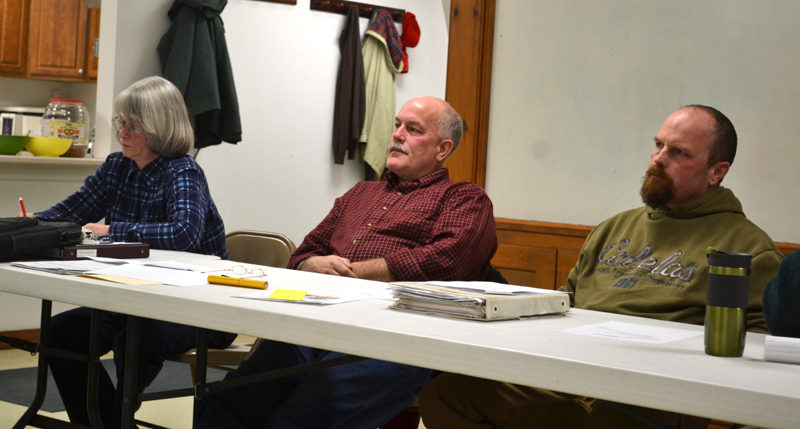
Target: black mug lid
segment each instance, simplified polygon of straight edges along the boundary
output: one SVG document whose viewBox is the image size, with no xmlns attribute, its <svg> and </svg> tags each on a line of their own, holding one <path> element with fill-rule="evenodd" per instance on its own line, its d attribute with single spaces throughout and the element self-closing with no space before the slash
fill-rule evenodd
<svg viewBox="0 0 800 429">
<path fill-rule="evenodd" d="M 752 255 L 745 253 L 731 252 L 718 250 L 711 247 L 707 248 L 707 254 L 708 264 L 711 266 L 725 267 L 740 268 L 744 268 L 749 269 L 751 263 Z"/>
</svg>

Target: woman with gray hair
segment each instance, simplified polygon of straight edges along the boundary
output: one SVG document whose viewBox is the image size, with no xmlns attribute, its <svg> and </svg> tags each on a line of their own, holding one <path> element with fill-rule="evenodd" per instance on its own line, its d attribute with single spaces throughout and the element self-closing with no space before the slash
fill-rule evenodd
<svg viewBox="0 0 800 429">
<path fill-rule="evenodd" d="M 49 209 L 33 214 L 40 219 L 69 219 L 84 225 L 98 236 L 106 235 L 116 242 L 144 242 L 156 249 L 169 249 L 227 257 L 224 224 L 212 200 L 202 168 L 187 153 L 194 144 L 194 136 L 182 96 L 174 85 L 161 77 L 148 77 L 133 84 L 119 94 L 114 103 L 116 114 L 112 122 L 123 151 L 110 155 L 74 194 Z M 137 387 L 139 394 L 153 381 L 167 358 L 196 346 L 197 330 L 193 327 L 142 318 Z M 115 388 L 110 376 L 102 369 L 99 386 L 99 409 L 105 426 L 116 427 L 120 423 L 126 318 L 123 314 L 103 312 L 100 343 L 101 355 L 113 349 L 119 389 Z M 87 362 L 51 357 L 50 367 L 70 420 L 88 426 L 90 422 L 86 408 Z M 90 308 L 79 308 L 55 315 L 51 323 L 52 347 L 87 354 L 89 345 Z M 225 348 L 234 340 L 235 334 L 211 331 L 209 335 L 209 347 Z"/>
</svg>

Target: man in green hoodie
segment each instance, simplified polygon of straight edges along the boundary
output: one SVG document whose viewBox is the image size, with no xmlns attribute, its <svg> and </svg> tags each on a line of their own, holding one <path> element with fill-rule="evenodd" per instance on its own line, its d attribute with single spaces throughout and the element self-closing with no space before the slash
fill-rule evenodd
<svg viewBox="0 0 800 429">
<path fill-rule="evenodd" d="M 706 248 L 752 254 L 747 320 L 748 330 L 766 332 L 761 296 L 768 281 L 774 276 L 783 257 L 768 235 L 745 217 L 741 204 L 732 191 L 719 185 L 734 160 L 737 143 L 736 132 L 729 119 L 715 108 L 690 104 L 667 117 L 657 135 L 641 190 L 645 206 L 620 213 L 601 223 L 589 235 L 563 289 L 572 293 L 573 306 L 580 308 L 696 324 L 704 324 L 707 275 Z M 420 399 L 420 409 L 425 426 L 430 429 L 457 428 L 467 429 L 549 427 L 645 427 L 641 423 L 603 402 L 583 397 L 455 374 L 442 374 L 425 386 Z M 682 428 L 707 428 L 709 419 L 656 410 L 637 408 L 671 427 Z"/>
</svg>

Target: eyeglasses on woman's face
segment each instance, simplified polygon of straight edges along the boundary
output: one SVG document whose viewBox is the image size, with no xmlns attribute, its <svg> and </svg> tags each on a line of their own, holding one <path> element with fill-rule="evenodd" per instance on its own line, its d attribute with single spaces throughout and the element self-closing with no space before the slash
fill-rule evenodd
<svg viewBox="0 0 800 429">
<path fill-rule="evenodd" d="M 145 133 L 144 132 L 143 128 L 133 125 L 119 116 L 115 116 L 112 120 L 112 124 L 113 128 L 118 135 L 123 130 L 132 136 L 139 136 Z"/>
</svg>

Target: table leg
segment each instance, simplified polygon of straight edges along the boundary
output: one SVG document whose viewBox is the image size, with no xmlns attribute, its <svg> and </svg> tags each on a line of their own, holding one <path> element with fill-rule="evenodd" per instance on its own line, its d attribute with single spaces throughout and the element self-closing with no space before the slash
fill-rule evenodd
<svg viewBox="0 0 800 429">
<path fill-rule="evenodd" d="M 102 321 L 102 310 L 92 309 L 90 323 L 87 375 L 87 396 L 86 400 L 87 412 L 91 426 L 94 428 L 103 428 L 104 426 L 99 413 L 98 394 L 99 396 L 99 373 L 101 364 L 99 355 L 100 345 L 100 329 Z"/>
<path fill-rule="evenodd" d="M 207 364 L 208 342 L 208 330 L 203 328 L 198 328 L 198 338 L 195 350 L 196 350 L 195 359 L 195 387 L 198 385 L 205 385 L 207 380 Z M 198 416 L 200 409 L 200 405 L 201 397 L 195 393 L 193 405 L 193 428 L 198 420 Z"/>
<path fill-rule="evenodd" d="M 21 418 L 17 422 L 13 428 L 23 428 L 33 421 L 37 414 L 43 402 L 46 393 L 48 369 L 48 353 L 39 353 L 37 375 L 36 392 L 33 401 Z M 49 300 L 42 300 L 41 314 L 40 319 L 40 345 L 46 347 L 50 345 L 50 321 L 52 309 L 52 302 Z"/>
<path fill-rule="evenodd" d="M 123 395 L 121 429 L 130 429 L 134 428 L 134 416 L 138 399 L 137 391 L 138 361 L 140 334 L 140 317 L 127 315 L 126 341 L 125 358 L 125 371 L 123 383 Z"/>
</svg>

